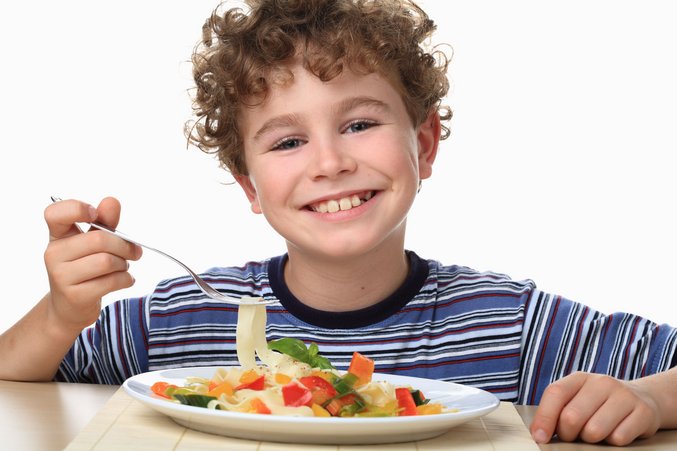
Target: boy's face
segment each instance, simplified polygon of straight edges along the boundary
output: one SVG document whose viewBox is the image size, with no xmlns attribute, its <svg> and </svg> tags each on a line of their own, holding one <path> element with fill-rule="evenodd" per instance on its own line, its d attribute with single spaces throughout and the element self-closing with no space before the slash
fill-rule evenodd
<svg viewBox="0 0 677 451">
<path fill-rule="evenodd" d="M 307 253 L 332 258 L 350 257 L 380 250 L 385 246 L 403 247 L 406 216 L 416 196 L 419 180 L 430 176 L 440 134 L 438 115 L 434 114 L 420 127 L 414 128 L 399 94 L 386 79 L 377 74 L 359 75 L 349 71 L 329 82 L 323 82 L 298 65 L 292 67 L 294 82 L 274 86 L 263 104 L 243 110 L 240 123 L 249 175 L 236 177 L 248 196 L 253 212 L 263 213 L 273 228 L 287 240 L 289 251 Z"/>
</svg>

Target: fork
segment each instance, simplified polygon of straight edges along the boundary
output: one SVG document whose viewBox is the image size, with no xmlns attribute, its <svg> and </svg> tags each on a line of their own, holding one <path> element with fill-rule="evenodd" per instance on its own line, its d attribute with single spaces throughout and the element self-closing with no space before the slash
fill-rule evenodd
<svg viewBox="0 0 677 451">
<path fill-rule="evenodd" d="M 109 233 L 133 244 L 137 245 L 161 255 L 171 260 L 186 270 L 203 293 L 210 298 L 227 303 L 238 305 L 266 305 L 276 302 L 273 300 L 265 300 L 259 297 L 250 297 L 242 298 L 247 300 L 238 299 L 227 296 L 216 290 L 192 270 L 184 263 L 172 256 L 162 251 L 139 242 L 135 240 L 123 233 L 98 222 L 83 222 L 96 229 Z M 52 202 L 57 202 L 62 200 L 58 197 L 51 196 Z M 85 232 L 76 224 L 75 225 L 81 232 Z"/>
</svg>

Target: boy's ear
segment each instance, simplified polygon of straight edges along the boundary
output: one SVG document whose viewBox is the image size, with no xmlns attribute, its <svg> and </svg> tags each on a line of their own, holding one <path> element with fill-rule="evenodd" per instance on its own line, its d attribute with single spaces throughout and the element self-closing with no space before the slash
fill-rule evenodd
<svg viewBox="0 0 677 451">
<path fill-rule="evenodd" d="M 242 188 L 250 203 L 252 211 L 257 214 L 261 214 L 262 212 L 258 198 L 257 192 L 255 187 L 248 175 L 235 175 L 234 177 L 241 188 Z"/>
<path fill-rule="evenodd" d="M 441 134 L 441 123 L 439 113 L 435 110 L 429 114 L 427 119 L 419 126 L 417 135 L 418 143 L 419 178 L 422 180 L 428 178 L 432 175 L 432 166 L 436 157 Z"/>
</svg>

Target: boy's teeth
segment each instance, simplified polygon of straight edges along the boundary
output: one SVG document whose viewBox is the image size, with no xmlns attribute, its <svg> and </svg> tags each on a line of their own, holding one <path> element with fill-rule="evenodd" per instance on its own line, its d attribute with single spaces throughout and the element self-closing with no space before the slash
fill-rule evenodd
<svg viewBox="0 0 677 451">
<path fill-rule="evenodd" d="M 314 211 L 322 213 L 334 213 L 340 211 L 350 210 L 352 208 L 357 207 L 368 200 L 373 196 L 372 192 L 367 192 L 364 197 L 364 201 L 355 195 L 334 200 L 333 199 L 325 202 L 321 202 L 313 207 Z"/>
<path fill-rule="evenodd" d="M 329 200 L 331 201 L 327 202 L 327 209 L 329 213 L 334 213 L 338 211 L 339 211 L 340 207 L 339 202 L 338 202 L 335 200 Z"/>
</svg>

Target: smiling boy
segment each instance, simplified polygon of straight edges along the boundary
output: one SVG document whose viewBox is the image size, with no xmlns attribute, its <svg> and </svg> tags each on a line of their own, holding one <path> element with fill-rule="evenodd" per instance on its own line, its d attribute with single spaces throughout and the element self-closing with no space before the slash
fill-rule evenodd
<svg viewBox="0 0 677 451">
<path fill-rule="evenodd" d="M 261 106 L 244 109 L 241 120 L 247 175 L 235 175 L 248 197 L 254 213 L 262 213 L 277 232 L 284 236 L 288 244 L 288 259 L 285 268 L 285 281 L 291 291 L 308 306 L 326 311 L 348 311 L 368 307 L 384 299 L 401 285 L 408 271 L 408 261 L 403 251 L 407 213 L 416 195 L 419 181 L 430 176 L 440 130 L 439 118 L 435 112 L 415 130 L 400 95 L 384 77 L 378 74 L 358 75 L 348 70 L 329 82 L 322 82 L 296 62 L 289 67 L 293 80 L 292 84 L 276 87 Z M 372 268 L 381 268 L 382 277 L 373 278 Z"/>
<path fill-rule="evenodd" d="M 262 215 L 287 242 L 287 254 L 238 267 L 212 268 L 203 275 L 218 289 L 233 296 L 259 296 L 277 301 L 268 307 L 267 338 L 293 337 L 318 343 L 323 354 L 344 369 L 355 350 L 375 359 L 378 371 L 445 380 L 477 386 L 511 402 L 541 403 L 531 428 L 536 441 L 546 442 L 557 432 L 561 438 L 624 444 L 662 428 L 677 428 L 677 330 L 628 314 L 603 315 L 575 302 L 539 291 L 533 283 L 426 259 L 404 248 L 406 218 L 423 180 L 430 178 L 440 139 L 449 135 L 445 123 L 451 117 L 440 104 L 447 91 L 446 60 L 438 51 L 423 47 L 435 24 L 413 3 L 397 0 L 363 2 L 316 0 L 302 2 L 265 0 L 251 2 L 251 11 L 230 10 L 213 14 L 204 30 L 204 40 L 194 57 L 196 123 L 190 126 L 190 139 L 204 151 L 215 152 L 249 198 L 253 212 Z M 62 201 L 45 209 L 51 238 L 45 256 L 51 290 L 30 313 L 0 338 L 1 378 L 25 380 L 59 380 L 116 383 L 143 371 L 200 365 L 237 365 L 234 343 L 237 309 L 205 298 L 187 277 L 164 281 L 148 296 L 123 300 L 100 310 L 101 295 L 134 284 L 126 261 L 141 258 L 140 248 L 101 232 L 78 233 L 74 222 L 97 220 L 116 227 L 121 206 L 110 197 L 95 208 L 77 200 Z"/>
</svg>

